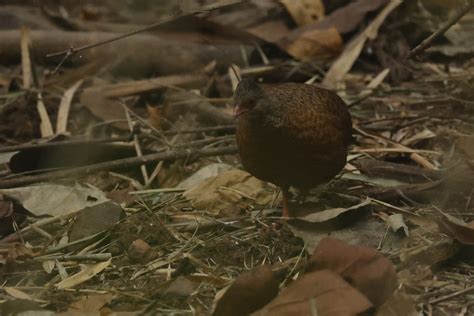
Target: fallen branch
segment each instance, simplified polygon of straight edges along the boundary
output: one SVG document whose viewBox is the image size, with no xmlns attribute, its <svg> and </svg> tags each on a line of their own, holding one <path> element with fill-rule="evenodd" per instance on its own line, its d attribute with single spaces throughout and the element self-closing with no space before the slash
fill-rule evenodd
<svg viewBox="0 0 474 316">
<path fill-rule="evenodd" d="M 474 1 L 471 0 L 469 4 L 459 10 L 448 20 L 446 24 L 439 29 L 424 40 L 421 43 L 408 53 L 407 58 L 408 59 L 412 58 L 417 56 L 428 48 L 439 36 L 443 35 L 446 31 L 460 20 L 467 13 L 474 8 Z"/>
<path fill-rule="evenodd" d="M 206 149 L 177 149 L 136 157 L 115 160 L 91 165 L 37 175 L 19 177 L 18 178 L 0 181 L 0 188 L 8 188 L 40 182 L 54 180 L 69 177 L 89 174 L 100 171 L 139 166 L 145 163 L 160 161 L 174 161 L 174 160 L 187 158 L 189 160 L 205 157 L 221 155 L 234 154 L 237 152 L 236 146 L 226 146 L 226 147 Z"/>
<path fill-rule="evenodd" d="M 125 142 L 130 142 L 133 138 L 133 134 L 126 136 L 115 137 L 109 138 L 87 139 L 78 139 L 61 141 L 57 141 L 42 143 L 35 143 L 18 145 L 3 147 L 0 148 L 0 153 L 20 151 L 22 150 L 43 148 L 60 147 L 60 146 L 75 145 L 95 144 L 102 143 Z"/>
<path fill-rule="evenodd" d="M 72 56 L 76 53 L 89 49 L 94 48 L 117 41 L 131 36 L 151 30 L 166 23 L 177 19 L 177 16 L 169 16 L 149 25 L 132 31 L 127 33 L 121 34 L 102 40 L 76 48 L 72 46 L 65 50 L 53 53 L 46 54 L 46 57 L 52 57 L 63 56 L 63 57 L 52 73 L 55 74 L 68 58 Z M 230 4 L 208 6 L 208 7 L 201 10 L 190 12 L 182 16 L 191 16 L 196 15 L 202 13 L 209 12 L 234 5 L 241 2 L 239 1 L 235 2 L 231 2 Z"/>
</svg>

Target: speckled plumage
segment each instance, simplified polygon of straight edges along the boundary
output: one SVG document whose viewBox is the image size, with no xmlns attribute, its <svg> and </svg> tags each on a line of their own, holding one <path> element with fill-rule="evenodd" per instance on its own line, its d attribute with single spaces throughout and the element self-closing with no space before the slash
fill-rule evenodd
<svg viewBox="0 0 474 316">
<path fill-rule="evenodd" d="M 262 88 L 248 79 L 244 79 L 239 84 L 234 95 L 234 102 L 239 106 L 240 112 L 236 114 L 237 126 L 236 135 L 239 152 L 243 165 L 248 172 L 262 180 L 271 182 L 283 188 L 284 195 L 290 186 L 306 189 L 311 188 L 328 181 L 340 172 L 346 162 L 347 148 L 351 140 L 351 134 L 352 128 L 350 115 L 344 102 L 333 92 L 310 85 L 291 83 L 277 85 L 266 88 Z"/>
</svg>

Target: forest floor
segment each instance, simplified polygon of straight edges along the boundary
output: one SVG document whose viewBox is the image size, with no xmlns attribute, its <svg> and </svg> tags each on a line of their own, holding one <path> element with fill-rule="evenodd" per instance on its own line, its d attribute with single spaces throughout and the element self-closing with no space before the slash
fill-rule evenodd
<svg viewBox="0 0 474 316">
<path fill-rule="evenodd" d="M 474 315 L 474 135 L 474 62 L 472 1 L 387 0 L 293 1 L 80 1 L 44 1 L 40 5 L 34 1 L 0 1 L 0 67 L 0 315 L 35 312 L 47 315 L 157 315 L 247 315 Z M 286 220 L 281 217 L 282 200 L 278 187 L 250 176 L 241 165 L 235 144 L 232 96 L 241 75 L 265 84 L 292 82 L 312 84 L 336 91 L 349 107 L 353 122 L 354 145 L 350 145 L 346 167 L 335 179 L 304 196 L 293 190 L 290 205 L 297 216 Z M 426 38 L 450 23 L 452 27 L 420 51 L 412 51 Z M 147 29 L 131 36 L 132 31 Z"/>
</svg>

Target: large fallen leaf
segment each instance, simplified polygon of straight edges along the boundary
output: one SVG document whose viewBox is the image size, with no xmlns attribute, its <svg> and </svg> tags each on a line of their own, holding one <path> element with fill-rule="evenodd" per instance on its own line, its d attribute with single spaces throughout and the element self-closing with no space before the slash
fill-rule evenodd
<svg viewBox="0 0 474 316">
<path fill-rule="evenodd" d="M 449 259 L 456 255 L 461 248 L 460 243 L 447 238 L 441 239 L 431 243 L 426 243 L 426 237 L 423 236 L 416 238 L 418 228 L 417 230 L 412 230 L 411 235 L 413 239 L 409 243 L 409 245 L 415 244 L 417 246 L 402 249 L 400 256 L 402 263 L 401 267 L 409 267 L 415 265 L 425 265 L 432 267 L 439 263 Z M 417 239 L 418 244 L 413 243 Z M 427 228 L 421 227 L 419 229 L 425 229 Z"/>
<path fill-rule="evenodd" d="M 71 288 L 80 284 L 90 279 L 101 272 L 111 264 L 111 257 L 109 260 L 95 264 L 86 266 L 83 270 L 63 280 L 56 284 L 56 288 L 62 289 Z"/>
<path fill-rule="evenodd" d="M 344 208 L 341 207 L 337 208 L 328 209 L 320 212 L 316 212 L 303 217 L 296 218 L 296 220 L 301 220 L 312 223 L 318 223 L 327 221 L 335 218 L 347 212 L 358 210 L 362 210 L 363 208 L 371 203 L 371 199 L 367 198 L 359 203 L 350 207 Z"/>
<path fill-rule="evenodd" d="M 347 46 L 341 55 L 333 64 L 327 73 L 323 81 L 324 85 L 330 88 L 336 88 L 337 83 L 347 74 L 358 57 L 367 39 L 376 39 L 380 27 L 388 15 L 403 2 L 400 0 L 391 0 L 386 6 L 374 19 L 367 27 L 367 28 L 352 40 Z"/>
<path fill-rule="evenodd" d="M 72 187 L 54 184 L 39 184 L 33 186 L 8 189 L 1 189 L 0 193 L 13 199 L 21 203 L 23 207 L 36 216 L 45 215 L 57 216 L 75 212 L 85 208 L 100 204 L 108 200 L 100 189 L 92 187 L 83 187 L 79 185 Z"/>
<path fill-rule="evenodd" d="M 277 315 L 281 316 L 300 315 L 341 316 L 356 315 L 365 311 L 373 306 L 365 296 L 355 289 L 337 274 L 329 270 L 323 270 L 305 274 L 292 283 L 287 287 L 271 302 L 261 310 L 251 315 L 258 316 Z"/>
<path fill-rule="evenodd" d="M 376 316 L 415 316 L 419 315 L 419 314 L 412 299 L 406 295 L 399 292 L 395 292 L 383 305 L 379 307 L 377 311 Z"/>
<path fill-rule="evenodd" d="M 258 266 L 247 272 L 242 273 L 230 286 L 217 293 L 215 306 L 213 316 L 232 316 L 247 315 L 261 308 L 276 296 L 278 292 L 279 280 L 268 264 L 263 266 Z"/>
<path fill-rule="evenodd" d="M 271 203 L 274 197 L 275 188 L 271 185 L 261 181 L 244 171 L 235 169 L 220 174 L 215 177 L 210 178 L 183 193 L 184 197 L 190 200 L 193 207 L 216 215 L 224 211 L 229 215 L 228 213 L 236 213 L 250 205 L 258 204 L 263 206 Z"/>
<path fill-rule="evenodd" d="M 458 241 L 462 244 L 467 245 L 474 245 L 474 221 L 466 223 L 448 214 L 443 214 L 443 218 L 436 221 L 437 222 L 440 232 L 444 233 L 450 237 Z"/>
<path fill-rule="evenodd" d="M 369 12 L 374 11 L 381 7 L 387 0 L 358 0 L 336 10 L 324 19 L 296 29 L 279 40 L 278 45 L 283 49 L 296 58 L 304 60 L 310 60 L 318 57 L 328 57 L 338 55 L 342 46 L 342 38 L 340 34 L 345 34 L 353 31 L 358 27 Z M 300 1 L 287 1 L 294 6 L 301 6 Z M 318 1 L 312 1 L 313 7 Z"/>
<path fill-rule="evenodd" d="M 186 179 L 179 183 L 176 187 L 184 189 L 189 189 L 207 179 L 214 177 L 223 172 L 233 169 L 233 167 L 227 164 L 221 163 L 213 163 L 202 168 Z"/>
<path fill-rule="evenodd" d="M 341 51 L 343 42 L 342 38 L 336 28 L 332 27 L 331 28 L 320 30 L 312 30 L 304 33 L 294 41 L 286 46 L 286 51 L 294 57 L 303 61 L 310 61 L 319 58 L 329 58 L 336 55 Z"/>
<path fill-rule="evenodd" d="M 76 217 L 69 234 L 70 241 L 78 240 L 90 236 L 94 235 L 100 232 L 111 228 L 121 219 L 125 216 L 125 213 L 120 205 L 111 201 L 106 201 L 106 202 L 86 208 L 80 211 Z"/>
<path fill-rule="evenodd" d="M 56 315 L 61 316 L 67 316 L 72 315 L 70 316 L 91 315 L 103 315 L 99 312 L 103 307 L 111 302 L 113 298 L 112 294 L 107 293 L 107 294 L 83 296 L 77 301 L 72 303 L 67 311 Z"/>
<path fill-rule="evenodd" d="M 289 227 L 294 234 L 294 235 L 303 239 L 309 252 L 314 251 L 321 240 L 330 235 L 335 238 L 342 240 L 351 244 L 363 245 L 373 247 L 377 247 L 379 242 L 383 237 L 386 231 L 386 225 L 372 217 L 360 217 L 356 210 L 354 213 L 355 220 L 350 221 L 351 217 L 350 216 L 342 222 L 350 222 L 350 224 L 342 228 L 340 227 L 339 220 L 336 222 L 337 226 L 325 225 L 334 221 L 330 221 L 319 223 L 314 223 L 301 225 L 292 221 Z M 352 211 L 343 215 L 351 215 Z"/>
<path fill-rule="evenodd" d="M 301 0 L 297 1 L 291 0 L 281 0 L 281 2 L 285 7 L 292 17 L 295 22 L 300 26 L 306 25 L 323 18 L 325 10 L 324 5 L 321 0 Z"/>
<path fill-rule="evenodd" d="M 308 271 L 312 271 L 328 269 L 339 274 L 362 293 L 376 306 L 382 305 L 392 294 L 397 286 L 397 277 L 395 269 L 392 263 L 373 248 L 362 246 L 353 246 L 332 238 L 325 238 L 319 244 L 308 263 Z"/>
</svg>

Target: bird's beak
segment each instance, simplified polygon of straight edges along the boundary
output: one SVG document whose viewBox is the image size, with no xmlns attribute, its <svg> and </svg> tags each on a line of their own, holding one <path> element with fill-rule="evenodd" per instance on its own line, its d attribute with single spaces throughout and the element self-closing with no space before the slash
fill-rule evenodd
<svg viewBox="0 0 474 316">
<path fill-rule="evenodd" d="M 248 111 L 248 108 L 243 107 L 238 104 L 237 103 L 234 107 L 234 117 L 236 117 Z"/>
</svg>

